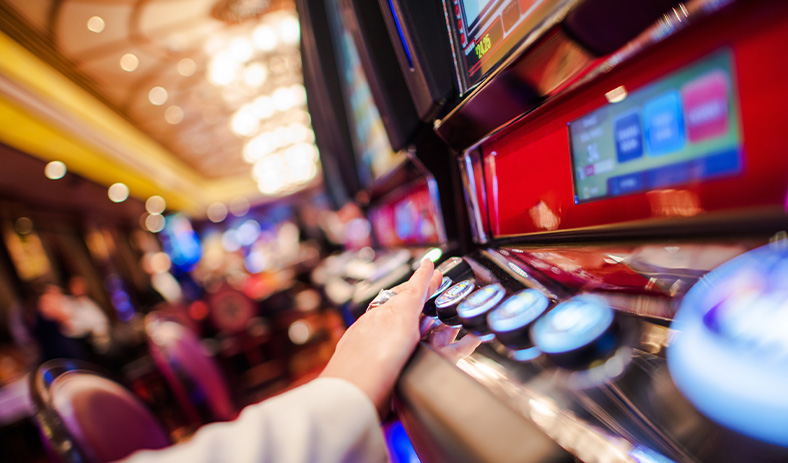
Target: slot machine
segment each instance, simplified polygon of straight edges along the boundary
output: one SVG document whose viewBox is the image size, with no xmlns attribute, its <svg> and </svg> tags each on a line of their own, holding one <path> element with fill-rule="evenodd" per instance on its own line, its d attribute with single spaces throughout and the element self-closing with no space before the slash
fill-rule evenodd
<svg viewBox="0 0 788 463">
<path fill-rule="evenodd" d="M 459 241 L 454 211 L 461 196 L 458 166 L 451 169 L 436 169 L 435 165 L 451 164 L 451 156 L 446 146 L 418 114 L 391 47 L 383 17 L 375 4 L 328 0 L 324 2 L 300 2 L 298 6 L 302 24 L 305 79 L 317 142 L 321 149 L 327 185 L 336 205 L 350 213 L 359 228 L 367 227 L 368 240 L 361 239 L 349 245 L 344 253 L 330 257 L 320 268 L 319 277 L 330 299 L 342 308 L 347 323 L 351 323 L 366 310 L 368 303 L 382 290 L 405 282 L 422 257 L 440 261 L 444 253 L 456 246 Z"/>
<path fill-rule="evenodd" d="M 788 456 L 788 367 L 788 313 L 785 295 L 787 159 L 783 154 L 781 135 L 785 122 L 787 62 L 780 58 L 788 40 L 788 3 L 769 1 L 467 0 L 421 1 L 379 0 L 379 7 L 417 112 L 449 148 L 462 176 L 463 209 L 472 233 L 460 251 L 440 264 L 445 283 L 428 301 L 423 312 L 436 321 L 404 371 L 397 388 L 395 407 L 422 461 L 605 462 L 785 461 Z M 454 71 L 449 82 L 432 74 L 441 54 L 452 57 Z M 434 38 L 437 30 L 445 30 L 448 46 Z"/>
</svg>

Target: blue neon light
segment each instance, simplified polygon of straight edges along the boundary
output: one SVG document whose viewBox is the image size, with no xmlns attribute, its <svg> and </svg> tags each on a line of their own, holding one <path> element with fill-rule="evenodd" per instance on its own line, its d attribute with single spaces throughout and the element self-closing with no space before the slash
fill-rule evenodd
<svg viewBox="0 0 788 463">
<path fill-rule="evenodd" d="M 388 0 L 389 6 L 401 41 L 406 54 L 410 69 L 413 69 L 413 65 L 411 53 L 410 49 L 405 39 L 403 29 L 399 17 L 393 4 L 393 0 Z"/>
<path fill-rule="evenodd" d="M 724 426 L 763 441 L 788 447 L 788 344 L 785 337 L 788 326 L 788 247 L 783 240 L 742 255 L 712 271 L 696 284 L 686 296 L 671 327 L 677 333 L 667 352 L 669 370 L 680 391 L 704 414 Z"/>
<path fill-rule="evenodd" d="M 386 431 L 386 439 L 392 463 L 421 463 L 417 455 L 408 435 L 400 421 L 396 421 L 389 426 Z"/>
</svg>

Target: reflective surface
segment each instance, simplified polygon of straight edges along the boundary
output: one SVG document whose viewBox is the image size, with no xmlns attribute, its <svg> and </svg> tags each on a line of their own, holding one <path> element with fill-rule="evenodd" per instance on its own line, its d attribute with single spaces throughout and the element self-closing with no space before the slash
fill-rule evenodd
<svg viewBox="0 0 788 463">
<path fill-rule="evenodd" d="M 517 412 L 534 423 L 561 446 L 583 461 L 661 462 L 668 461 L 783 461 L 788 455 L 788 448 L 753 439 L 712 421 L 688 401 L 676 385 L 668 369 L 665 354 L 671 343 L 671 331 L 660 317 L 649 317 L 648 307 L 662 307 L 666 316 L 672 318 L 688 287 L 702 288 L 706 279 L 700 280 L 713 266 L 703 257 L 698 244 L 673 242 L 669 252 L 653 252 L 655 244 L 576 247 L 563 247 L 560 253 L 606 255 L 611 264 L 624 266 L 637 275 L 646 268 L 661 268 L 659 281 L 671 279 L 685 289 L 671 297 L 662 290 L 648 291 L 647 286 L 654 287 L 654 278 L 644 276 L 641 288 L 618 286 L 573 299 L 579 288 L 565 288 L 560 275 L 547 268 L 535 268 L 523 263 L 518 255 L 532 251 L 525 247 L 483 251 L 464 258 L 473 271 L 465 274 L 478 286 L 500 285 L 509 296 L 493 308 L 488 317 L 491 327 L 515 328 L 538 316 L 553 300 L 545 292 L 557 295 L 557 310 L 563 303 L 568 309 L 564 314 L 549 312 L 542 319 L 555 318 L 553 327 L 581 327 L 586 334 L 600 334 L 612 325 L 620 324 L 614 345 L 593 352 L 598 356 L 570 369 L 560 367 L 525 338 L 519 339 L 526 344 L 514 344 L 498 334 L 488 344 L 466 330 L 432 320 L 423 339 L 427 344 Z M 703 248 L 721 250 L 717 259 L 728 258 L 757 246 L 759 239 L 709 243 Z M 578 266 L 576 272 L 586 272 L 588 280 L 596 277 L 594 268 Z M 523 281 L 537 281 L 545 290 L 525 287 Z M 582 345 L 578 337 L 570 337 L 574 343 L 569 349 Z M 579 319 L 581 324 L 568 322 Z"/>
</svg>

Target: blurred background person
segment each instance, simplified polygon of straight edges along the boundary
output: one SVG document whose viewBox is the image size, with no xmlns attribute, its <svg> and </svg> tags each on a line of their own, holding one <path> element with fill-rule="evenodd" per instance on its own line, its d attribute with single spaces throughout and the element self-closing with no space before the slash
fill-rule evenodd
<svg viewBox="0 0 788 463">
<path fill-rule="evenodd" d="M 71 310 L 69 302 L 60 287 L 54 284 L 46 282 L 35 282 L 31 303 L 34 308 L 34 315 L 32 332 L 41 349 L 41 362 L 57 358 L 69 358 L 83 360 L 88 360 L 90 347 L 85 339 L 69 335 L 71 322 Z"/>
<path fill-rule="evenodd" d="M 97 354 L 107 353 L 110 344 L 109 321 L 104 312 L 87 294 L 87 285 L 85 279 L 80 276 L 73 276 L 69 282 L 70 296 L 65 296 L 67 315 L 64 321 L 64 334 L 70 338 L 85 339 Z"/>
</svg>

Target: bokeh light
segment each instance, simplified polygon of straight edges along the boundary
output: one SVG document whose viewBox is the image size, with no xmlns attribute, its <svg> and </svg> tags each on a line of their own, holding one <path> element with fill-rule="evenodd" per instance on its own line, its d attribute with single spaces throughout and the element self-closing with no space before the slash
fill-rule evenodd
<svg viewBox="0 0 788 463">
<path fill-rule="evenodd" d="M 250 206 L 249 201 L 245 198 L 237 198 L 232 200 L 229 206 L 229 209 L 232 214 L 237 217 L 241 217 L 245 215 L 249 212 Z"/>
<path fill-rule="evenodd" d="M 155 233 L 159 233 L 164 229 L 166 221 L 164 217 L 160 214 L 151 214 L 146 217 L 145 221 L 145 225 L 148 231 Z"/>
<path fill-rule="evenodd" d="M 115 183 L 109 187 L 108 192 L 108 196 L 111 201 L 118 203 L 125 201 L 129 195 L 129 188 L 125 184 L 121 183 Z"/>
<path fill-rule="evenodd" d="M 279 26 L 279 36 L 283 42 L 292 45 L 294 45 L 298 43 L 300 39 L 300 26 L 297 18 L 293 16 L 288 16 L 281 19 Z"/>
<path fill-rule="evenodd" d="M 182 58 L 178 63 L 178 71 L 180 75 L 187 77 L 192 76 L 196 71 L 196 65 L 195 61 L 190 58 Z"/>
<path fill-rule="evenodd" d="M 250 219 L 242 224 L 238 229 L 238 240 L 242 245 L 247 246 L 251 245 L 258 239 L 260 235 L 262 230 L 260 224 L 256 220 Z"/>
<path fill-rule="evenodd" d="M 168 107 L 165 111 L 164 115 L 166 122 L 172 125 L 176 125 L 182 122 L 184 118 L 184 111 L 180 106 L 174 105 Z"/>
<path fill-rule="evenodd" d="M 164 104 L 168 99 L 168 92 L 163 87 L 157 86 L 152 88 L 149 92 L 149 101 L 153 104 L 159 106 Z"/>
<path fill-rule="evenodd" d="M 210 205 L 207 209 L 206 213 L 209 220 L 214 223 L 219 223 L 223 221 L 227 217 L 228 213 L 228 208 L 224 204 L 219 202 L 215 202 Z"/>
<path fill-rule="evenodd" d="M 311 335 L 311 331 L 309 325 L 305 322 L 301 320 L 296 320 L 298 321 L 293 322 L 288 329 L 288 337 L 294 344 L 299 345 L 303 345 L 310 339 Z"/>
<path fill-rule="evenodd" d="M 59 161 L 50 161 L 45 167 L 45 176 L 50 179 L 55 180 L 60 179 L 64 177 L 67 171 L 67 167 L 63 162 Z"/>
<path fill-rule="evenodd" d="M 271 51 L 275 49 L 278 42 L 278 38 L 275 30 L 270 25 L 263 24 L 256 27 L 253 33 L 253 42 L 255 47 L 263 51 Z"/>
<path fill-rule="evenodd" d="M 166 208 L 166 202 L 163 197 L 156 195 L 150 197 L 146 200 L 145 207 L 147 211 L 151 214 L 161 214 Z"/>
<path fill-rule="evenodd" d="M 120 62 L 120 66 L 124 71 L 131 72 L 135 71 L 139 65 L 139 60 L 137 56 L 131 53 L 126 53 L 121 57 Z"/>
<path fill-rule="evenodd" d="M 102 17 L 96 16 L 92 16 L 87 22 L 87 28 L 92 32 L 96 33 L 100 33 L 104 30 L 105 26 L 105 22 Z"/>
</svg>

